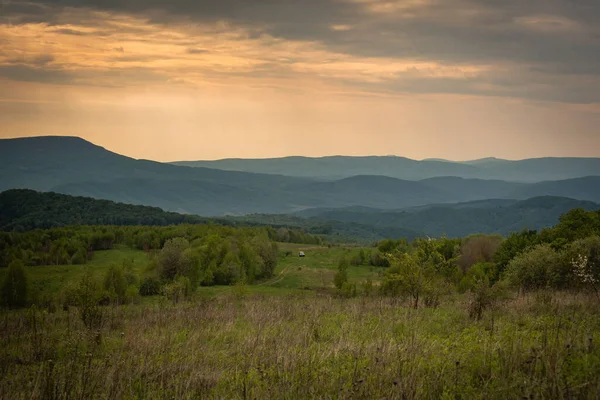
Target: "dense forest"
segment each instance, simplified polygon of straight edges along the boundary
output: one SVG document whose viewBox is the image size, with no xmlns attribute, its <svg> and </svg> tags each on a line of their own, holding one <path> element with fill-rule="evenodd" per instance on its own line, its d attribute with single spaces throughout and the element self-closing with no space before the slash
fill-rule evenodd
<svg viewBox="0 0 600 400">
<path fill-rule="evenodd" d="M 39 228 L 43 229 L 71 225 L 152 225 L 161 226 L 185 223 L 208 223 L 209 219 L 196 216 L 163 211 L 161 208 L 127 204 L 104 200 L 60 194 L 52 192 L 43 193 L 25 189 L 14 189 L 0 193 L 0 230 L 7 231 L 25 231 Z M 228 223 L 224 219 L 219 223 Z"/>
</svg>

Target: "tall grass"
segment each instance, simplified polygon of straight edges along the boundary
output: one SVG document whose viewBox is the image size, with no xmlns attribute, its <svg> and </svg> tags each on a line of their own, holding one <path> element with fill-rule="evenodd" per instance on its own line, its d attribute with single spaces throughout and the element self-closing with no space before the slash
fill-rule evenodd
<svg viewBox="0 0 600 400">
<path fill-rule="evenodd" d="M 271 297 L 230 295 L 174 305 L 166 302 L 103 308 L 100 327 L 92 329 L 83 324 L 77 309 L 52 313 L 34 309 L 2 313 L 0 320 L 0 397 L 5 399 L 178 398 L 260 399 L 341 398 L 371 399 L 462 398 L 510 399 L 537 398 L 600 398 L 600 311 L 593 298 L 562 293 L 552 296 L 551 300 L 532 295 L 511 299 L 485 312 L 479 322 L 470 318 L 467 296 L 445 298 L 439 307 L 414 309 L 394 299 L 379 297 L 344 299 L 326 295 Z"/>
</svg>

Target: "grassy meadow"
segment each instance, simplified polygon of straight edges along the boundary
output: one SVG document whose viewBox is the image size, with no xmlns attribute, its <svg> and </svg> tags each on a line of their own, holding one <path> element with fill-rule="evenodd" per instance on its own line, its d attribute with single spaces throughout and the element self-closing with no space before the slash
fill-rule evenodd
<svg viewBox="0 0 600 400">
<path fill-rule="evenodd" d="M 87 311 L 95 314 L 99 323 L 92 330 L 85 326 L 77 307 L 51 312 L 35 307 L 13 311 L 3 311 L 0 320 L 0 399 L 65 399 L 69 398 L 136 399 L 259 399 L 266 398 L 289 399 L 382 399 L 459 398 L 512 399 L 535 398 L 560 399 L 594 399 L 600 397 L 600 310 L 594 297 L 584 294 L 542 291 L 525 295 L 513 293 L 487 310 L 479 321 L 469 317 L 470 295 L 453 293 L 443 297 L 437 307 L 414 307 L 400 298 L 364 295 L 348 299 L 337 295 L 332 281 L 340 258 L 358 249 L 280 243 L 278 264 L 272 278 L 250 285 L 199 287 L 190 300 L 174 303 L 161 296 L 145 297 L 136 304 L 93 307 Z M 113 250 L 97 251 L 87 265 L 25 267 L 33 287 L 53 291 L 78 280 L 89 268 L 99 280 L 111 264 L 133 259 L 134 270 L 141 272 L 150 259 L 148 253 L 121 246 Z M 382 279 L 385 269 L 370 266 L 351 266 L 348 270 L 349 282 L 359 283 L 371 278 L 375 285 Z M 306 257 L 298 258 L 298 251 L 305 251 Z"/>
</svg>

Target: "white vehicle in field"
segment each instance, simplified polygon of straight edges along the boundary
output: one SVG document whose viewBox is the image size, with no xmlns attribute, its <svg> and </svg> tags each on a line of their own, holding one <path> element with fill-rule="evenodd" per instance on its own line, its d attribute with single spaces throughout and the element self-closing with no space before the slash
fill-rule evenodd
<svg viewBox="0 0 600 400">
<path fill-rule="evenodd" d="M 300 251 L 298 255 L 300 257 L 305 257 L 305 253 L 302 251 Z"/>
</svg>

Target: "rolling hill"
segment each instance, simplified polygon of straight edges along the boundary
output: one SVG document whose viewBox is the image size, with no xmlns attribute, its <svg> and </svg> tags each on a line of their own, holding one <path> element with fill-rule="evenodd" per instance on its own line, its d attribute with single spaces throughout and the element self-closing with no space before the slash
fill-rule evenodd
<svg viewBox="0 0 600 400">
<path fill-rule="evenodd" d="M 39 137 L 0 140 L 0 190 L 20 188 L 61 193 L 156 207 L 175 212 L 208 216 L 256 214 L 283 214 L 314 208 L 339 208 L 357 206 L 394 210 L 437 203 L 446 204 L 494 198 L 523 200 L 532 197 L 548 195 L 600 202 L 600 177 L 592 176 L 530 184 L 449 176 L 433 177 L 417 181 L 378 175 L 357 175 L 335 180 L 222 170 L 200 167 L 188 167 L 131 158 L 114 153 L 79 138 L 71 137 Z M 430 161 L 452 166 L 444 169 L 445 176 L 461 170 L 472 170 L 475 166 L 437 161 Z M 359 162 L 349 172 L 363 168 Z M 345 161 L 360 161 L 354 158 L 340 157 Z M 402 159 L 410 164 L 412 160 Z"/>
<path fill-rule="evenodd" d="M 184 215 L 171 212 L 166 212 L 156 207 L 143 206 L 118 203 L 111 201 L 65 195 L 51 192 L 43 193 L 25 189 L 14 189 L 0 193 L 0 231 L 23 231 L 33 229 L 43 229 L 71 225 L 155 225 L 159 226 L 184 223 L 208 223 L 209 219 L 191 215 Z"/>
<path fill-rule="evenodd" d="M 436 177 L 450 176 L 473 179 L 500 180 L 527 183 L 568 179 L 600 174 L 600 158 L 542 158 L 519 160 L 515 161 L 491 158 L 460 162 L 437 159 L 415 160 L 403 157 L 391 156 L 370 156 L 364 157 L 332 156 L 330 157 L 290 157 L 263 159 L 226 159 L 211 161 L 179 161 L 172 164 L 185 166 L 216 168 L 225 170 L 261 173 L 274 173 L 297 177 L 306 177 L 330 180 L 340 179 L 357 175 L 380 175 L 409 180 L 421 180 Z"/>
<path fill-rule="evenodd" d="M 348 208 L 338 209 L 316 209 L 303 211 L 295 214 L 314 220 L 332 220 L 344 222 L 350 222 L 377 227 L 400 227 L 410 230 L 417 230 L 431 236 L 447 235 L 453 237 L 459 237 L 474 233 L 493 233 L 506 234 L 524 229 L 540 229 L 551 226 L 557 223 L 560 216 L 571 209 L 580 208 L 587 210 L 600 210 L 600 204 L 561 197 L 547 196 L 542 196 L 520 201 L 499 199 L 453 204 L 437 204 L 393 211 L 384 210 Z"/>
</svg>

